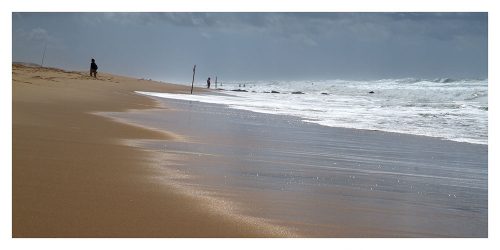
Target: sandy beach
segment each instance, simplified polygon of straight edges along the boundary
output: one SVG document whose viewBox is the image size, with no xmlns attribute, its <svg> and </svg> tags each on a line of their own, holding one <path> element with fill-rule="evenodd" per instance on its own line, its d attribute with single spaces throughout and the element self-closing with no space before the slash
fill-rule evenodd
<svg viewBox="0 0 500 250">
<path fill-rule="evenodd" d="M 56 69 L 29 67 L 13 64 L 13 237 L 488 237 L 487 145 L 455 142 L 428 137 L 375 131 L 328 127 L 305 122 L 296 117 L 265 114 L 227 108 L 223 105 L 149 97 L 135 92 L 189 93 L 189 87 L 100 73 L 97 80 L 90 77 L 87 72 L 72 72 Z M 204 89 L 195 89 L 195 93 L 203 93 Z"/>
<path fill-rule="evenodd" d="M 150 181 L 150 177 L 155 175 L 155 169 L 148 165 L 148 153 L 120 143 L 124 139 L 176 139 L 176 134 L 155 131 L 123 124 L 94 114 L 93 112 L 125 111 L 131 109 L 149 109 L 157 107 L 155 100 L 132 93 L 133 91 L 186 92 L 190 90 L 186 87 L 99 73 L 98 79 L 91 78 L 87 72 L 70 72 L 57 69 L 30 67 L 13 64 L 13 122 L 13 194 L 13 237 L 263 237 L 282 236 L 281 232 L 275 232 L 262 225 L 242 222 L 207 209 L 205 204 L 194 198 Z"/>
</svg>

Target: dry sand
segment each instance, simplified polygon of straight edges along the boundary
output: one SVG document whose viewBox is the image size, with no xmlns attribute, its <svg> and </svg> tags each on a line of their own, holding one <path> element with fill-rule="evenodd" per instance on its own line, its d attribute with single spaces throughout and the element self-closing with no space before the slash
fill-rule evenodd
<svg viewBox="0 0 500 250">
<path fill-rule="evenodd" d="M 70 72 L 57 69 L 30 67 L 13 64 L 13 118 L 13 176 L 12 209 L 13 237 L 267 237 L 280 235 L 265 233 L 259 225 L 251 224 L 208 210 L 200 200 L 169 189 L 162 185 L 150 181 L 150 177 L 155 174 L 154 168 L 148 165 L 148 153 L 119 143 L 123 139 L 169 139 L 174 136 L 117 122 L 91 113 L 102 111 L 124 111 L 130 109 L 146 109 L 157 108 L 154 100 L 134 94 L 133 91 L 188 92 L 189 87 L 99 73 L 98 79 L 91 78 L 87 72 Z"/>
</svg>

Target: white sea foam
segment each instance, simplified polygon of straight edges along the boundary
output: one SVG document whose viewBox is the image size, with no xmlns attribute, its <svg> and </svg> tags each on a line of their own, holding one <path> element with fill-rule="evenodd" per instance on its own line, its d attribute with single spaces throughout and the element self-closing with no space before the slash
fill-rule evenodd
<svg viewBox="0 0 500 250">
<path fill-rule="evenodd" d="M 227 105 L 232 108 L 264 113 L 290 115 L 300 117 L 305 121 L 320 124 L 325 126 L 375 130 L 437 137 L 450 140 L 480 144 L 488 144 L 488 80 L 456 80 L 447 78 L 430 80 L 407 78 L 405 79 L 389 79 L 373 81 L 347 81 L 341 80 L 319 81 L 236 82 L 219 85 L 228 96 L 218 95 L 191 95 L 143 92 L 139 93 L 158 97 Z M 234 92 L 233 89 L 241 89 L 249 92 Z M 267 93 L 275 90 L 281 93 Z M 291 94 L 298 91 L 305 94 Z"/>
</svg>

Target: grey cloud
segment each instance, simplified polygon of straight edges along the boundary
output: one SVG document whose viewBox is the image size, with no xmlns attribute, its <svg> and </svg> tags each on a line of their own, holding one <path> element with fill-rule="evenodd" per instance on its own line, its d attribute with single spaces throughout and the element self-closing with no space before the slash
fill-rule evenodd
<svg viewBox="0 0 500 250">
<path fill-rule="evenodd" d="M 263 32 L 289 37 L 294 37 L 297 33 L 308 34 L 318 34 L 331 35 L 347 31 L 354 34 L 362 34 L 366 37 L 413 36 L 423 35 L 442 40 L 452 39 L 466 35 L 472 35 L 483 36 L 487 35 L 487 13 L 143 13 L 136 17 L 144 23 L 160 21 L 175 25 L 195 27 L 213 27 L 226 31 L 237 32 L 242 29 L 246 31 Z"/>
<path fill-rule="evenodd" d="M 196 12 L 192 13 L 182 12 L 159 13 L 96 13 L 92 14 L 86 13 L 80 15 L 88 22 L 100 23 L 108 21 L 129 25 L 149 25 L 162 23 L 175 26 L 188 27 L 202 29 L 210 28 L 216 31 L 228 33 L 256 32 L 265 34 L 274 37 L 302 41 L 308 44 L 315 44 L 316 40 L 311 37 L 325 36 L 336 37 L 341 33 L 343 37 L 350 35 L 359 39 L 364 39 L 368 41 L 390 39 L 401 37 L 409 38 L 422 36 L 440 40 L 462 39 L 466 37 L 477 36 L 483 38 L 487 36 L 487 13 L 353 13 L 336 12 L 304 13 L 249 13 L 245 12 L 241 13 Z"/>
<path fill-rule="evenodd" d="M 188 26 L 200 27 L 209 26 L 217 26 L 217 17 L 210 13 L 155 13 L 150 16 L 151 20 L 157 18 L 164 21 L 171 23 L 175 25 Z"/>
<path fill-rule="evenodd" d="M 48 31 L 42 28 L 38 27 L 27 31 L 23 29 L 18 29 L 13 32 L 16 37 L 29 42 L 51 42 L 55 41 L 55 38 L 50 35 L 49 35 Z"/>
<path fill-rule="evenodd" d="M 29 33 L 28 31 L 27 36 L 28 40 L 35 41 L 46 41 L 50 39 L 51 38 L 46 30 L 41 28 L 34 28 L 36 29 L 32 29 Z"/>
<path fill-rule="evenodd" d="M 209 13 L 205 13 L 169 12 L 165 13 L 155 12 L 152 13 L 116 12 L 111 13 L 107 12 L 102 13 L 80 13 L 79 18 L 90 24 L 100 24 L 104 22 L 112 22 L 129 25 L 131 24 L 144 25 L 149 25 L 162 22 L 178 26 L 184 26 L 203 27 L 212 26 L 216 23 L 214 17 Z"/>
<path fill-rule="evenodd" d="M 90 19 L 88 15 L 82 15 L 86 22 L 91 22 L 100 24 L 104 21 L 109 21 L 126 25 L 136 24 L 141 25 L 167 24 L 173 26 L 188 27 L 200 30 L 204 37 L 209 37 L 208 33 L 203 30 L 209 28 L 212 31 L 227 33 L 262 33 L 276 37 L 280 37 L 295 40 L 310 45 L 316 45 L 315 41 L 307 35 L 312 27 L 306 27 L 308 23 L 304 23 L 292 15 L 284 13 L 187 13 L 174 12 L 172 13 L 100 13 L 93 15 Z"/>
<path fill-rule="evenodd" d="M 36 27 L 31 29 L 27 31 L 23 29 L 16 29 L 13 33 L 13 39 L 19 42 L 24 42 L 28 44 L 46 44 L 48 48 L 55 48 L 59 50 L 63 50 L 67 48 L 63 40 L 54 35 L 50 33 L 45 29 L 40 27 Z"/>
<path fill-rule="evenodd" d="M 291 13 L 250 12 L 234 13 L 200 12 L 173 12 L 165 13 L 155 12 L 151 13 L 85 13 L 81 16 L 88 22 L 99 24 L 106 22 L 112 22 L 124 25 L 168 25 L 187 28 L 197 29 L 203 37 L 210 38 L 209 32 L 219 32 L 229 34 L 262 34 L 273 39 L 294 41 L 309 46 L 316 46 L 322 39 L 345 40 L 349 39 L 367 43 L 374 42 L 381 42 L 399 39 L 417 42 L 422 39 L 433 39 L 445 41 L 456 40 L 464 41 L 477 38 L 487 40 L 487 13 L 351 13 L 347 12 Z"/>
<path fill-rule="evenodd" d="M 384 37 L 395 36 L 403 36 L 407 37 L 424 36 L 442 40 L 449 40 L 457 37 L 470 36 L 487 36 L 487 13 L 315 13 L 297 14 L 293 13 L 288 15 L 301 19 L 301 23 L 305 24 L 308 31 L 323 32 L 329 32 L 348 31 L 355 34 L 362 34 L 366 37 L 380 36 Z"/>
</svg>

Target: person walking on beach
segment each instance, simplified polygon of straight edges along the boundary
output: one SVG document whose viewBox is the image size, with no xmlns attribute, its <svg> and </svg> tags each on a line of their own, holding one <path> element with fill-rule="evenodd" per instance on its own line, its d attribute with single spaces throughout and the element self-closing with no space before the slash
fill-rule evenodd
<svg viewBox="0 0 500 250">
<path fill-rule="evenodd" d="M 207 88 L 210 88 L 210 77 L 208 77 L 207 82 Z"/>
<path fill-rule="evenodd" d="M 95 62 L 95 59 L 92 58 L 91 60 L 90 71 L 90 76 L 94 76 L 94 78 L 96 78 L 98 66 L 97 65 Z"/>
</svg>

